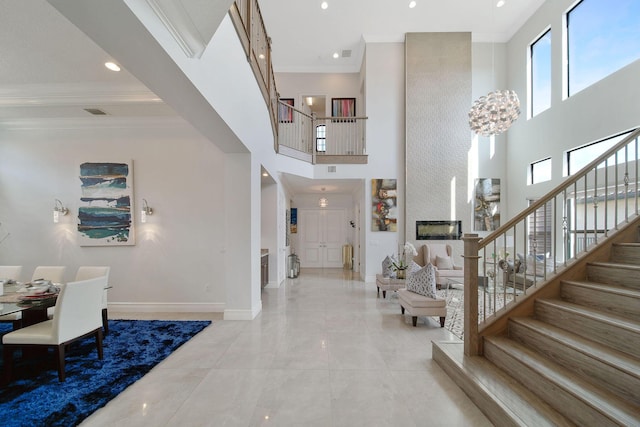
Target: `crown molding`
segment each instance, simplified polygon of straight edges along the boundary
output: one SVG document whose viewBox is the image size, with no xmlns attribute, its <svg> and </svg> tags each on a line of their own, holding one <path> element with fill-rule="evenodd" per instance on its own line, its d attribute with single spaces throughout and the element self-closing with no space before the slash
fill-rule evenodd
<svg viewBox="0 0 640 427">
<path fill-rule="evenodd" d="M 5 87 L 0 87 L 0 107 L 8 107 L 63 106 L 97 104 L 103 105 L 153 103 L 159 103 L 163 102 L 158 96 L 143 86 L 128 86 L 94 83 L 88 84 L 26 85 L 20 85 Z"/>
<path fill-rule="evenodd" d="M 206 47 L 206 43 L 197 27 L 195 25 L 189 14 L 180 0 L 147 0 L 147 3 L 176 42 L 188 58 L 200 58 Z"/>
<path fill-rule="evenodd" d="M 181 118 L 177 116 L 173 117 L 162 116 L 150 117 L 136 117 L 91 116 L 84 118 L 22 118 L 16 119 L 0 120 L 0 133 L 4 131 L 26 131 L 49 130 L 74 130 L 97 129 L 152 129 L 156 130 L 160 128 L 165 129 L 193 129 L 190 125 Z"/>
</svg>

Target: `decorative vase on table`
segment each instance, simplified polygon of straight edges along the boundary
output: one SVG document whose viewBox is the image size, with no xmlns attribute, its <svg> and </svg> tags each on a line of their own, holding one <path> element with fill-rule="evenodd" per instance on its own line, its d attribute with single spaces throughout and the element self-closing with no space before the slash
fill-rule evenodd
<svg viewBox="0 0 640 427">
<path fill-rule="evenodd" d="M 406 269 L 397 269 L 396 272 L 396 278 L 399 279 L 403 279 L 407 278 L 405 276 Z"/>
</svg>

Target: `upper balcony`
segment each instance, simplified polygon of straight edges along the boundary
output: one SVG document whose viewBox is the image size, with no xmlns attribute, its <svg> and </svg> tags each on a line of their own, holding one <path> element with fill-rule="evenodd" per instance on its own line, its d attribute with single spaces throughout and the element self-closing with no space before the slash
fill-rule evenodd
<svg viewBox="0 0 640 427">
<path fill-rule="evenodd" d="M 366 153 L 366 139 L 365 134 L 367 117 L 346 116 L 319 117 L 301 111 L 282 101 L 279 101 L 277 142 L 276 149 L 278 153 L 316 164 L 366 164 L 368 159 Z"/>
<path fill-rule="evenodd" d="M 271 58 L 271 42 L 266 31 L 257 0 L 237 0 L 231 5 L 230 14 L 269 110 L 274 136 L 274 148 L 277 153 L 315 164 L 366 164 L 368 160 L 366 153 L 366 117 L 349 116 L 317 117 L 299 110 L 281 101 L 276 87 Z"/>
</svg>

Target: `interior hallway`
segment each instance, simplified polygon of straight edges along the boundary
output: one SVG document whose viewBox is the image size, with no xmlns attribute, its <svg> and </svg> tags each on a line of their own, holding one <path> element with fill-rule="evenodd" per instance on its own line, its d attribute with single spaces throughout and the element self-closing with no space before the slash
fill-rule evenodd
<svg viewBox="0 0 640 427">
<path fill-rule="evenodd" d="M 180 348 L 148 374 L 86 420 L 81 426 L 177 426 L 468 426 L 488 426 L 492 425 L 467 397 L 431 359 L 431 340 L 446 340 L 455 338 L 433 318 L 420 318 L 416 328 L 411 326 L 411 318 L 401 316 L 397 297 L 389 292 L 386 299 L 377 298 L 375 284 L 351 280 L 351 272 L 338 269 L 303 269 L 298 279 L 287 279 L 279 289 L 263 289 L 263 311 L 254 321 L 222 321 L 222 314 L 180 313 L 110 313 L 111 318 L 166 319 L 212 319 L 213 324 Z"/>
</svg>

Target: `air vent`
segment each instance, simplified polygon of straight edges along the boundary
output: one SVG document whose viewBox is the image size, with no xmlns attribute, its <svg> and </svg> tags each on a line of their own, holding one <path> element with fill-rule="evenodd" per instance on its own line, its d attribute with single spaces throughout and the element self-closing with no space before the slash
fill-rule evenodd
<svg viewBox="0 0 640 427">
<path fill-rule="evenodd" d="M 93 115 L 107 115 L 107 113 L 99 109 L 95 108 L 85 108 L 84 110 Z"/>
<path fill-rule="evenodd" d="M 336 171 L 336 166 L 334 165 L 330 166 L 328 166 L 328 172 L 331 173 L 335 173 Z"/>
<path fill-rule="evenodd" d="M 343 58 L 347 58 L 351 57 L 352 51 L 353 50 L 342 50 L 342 56 Z"/>
</svg>

